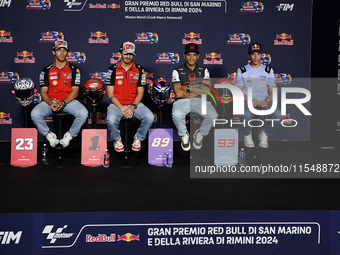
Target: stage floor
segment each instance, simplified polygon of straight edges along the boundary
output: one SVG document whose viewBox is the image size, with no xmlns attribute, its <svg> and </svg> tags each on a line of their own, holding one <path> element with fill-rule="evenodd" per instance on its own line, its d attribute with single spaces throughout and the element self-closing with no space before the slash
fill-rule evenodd
<svg viewBox="0 0 340 255">
<path fill-rule="evenodd" d="M 58 156 L 50 149 L 49 163 L 58 165 L 51 166 L 43 165 L 38 157 L 39 163 L 35 166 L 26 168 L 14 167 L 10 165 L 10 143 L 5 142 L 1 143 L 0 213 L 71 212 L 130 211 L 234 210 L 339 210 L 340 178 L 325 179 L 190 179 L 189 153 L 181 150 L 179 141 L 174 144 L 174 164 L 172 168 L 151 166 L 147 164 L 147 149 L 145 145 L 140 152 L 130 154 L 130 159 L 138 160 L 137 165 L 129 167 L 121 166 L 124 156 L 113 151 L 112 142 L 108 144 L 111 154 L 111 164 L 110 168 L 96 167 L 88 167 L 80 165 L 80 142 L 74 141 L 69 148 L 63 152 L 63 162 L 52 162 Z M 269 164 L 312 163 L 339 163 L 340 149 L 321 149 L 320 145 L 309 142 L 271 142 L 269 149 L 258 149 L 258 158 Z M 39 142 L 39 151 L 42 146 Z"/>
</svg>

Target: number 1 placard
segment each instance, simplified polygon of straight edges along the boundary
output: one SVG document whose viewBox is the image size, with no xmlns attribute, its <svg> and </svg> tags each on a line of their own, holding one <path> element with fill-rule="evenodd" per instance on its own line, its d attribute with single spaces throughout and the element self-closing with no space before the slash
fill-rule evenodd
<svg viewBox="0 0 340 255">
<path fill-rule="evenodd" d="M 148 162 L 150 165 L 154 165 L 161 166 L 166 165 L 167 154 L 168 154 L 170 150 L 173 152 L 173 130 L 171 129 L 149 129 L 149 136 L 148 157 Z"/>
<path fill-rule="evenodd" d="M 26 167 L 32 166 L 37 164 L 37 128 L 12 128 L 11 133 L 11 165 L 15 166 Z"/>
<path fill-rule="evenodd" d="M 91 166 L 101 166 L 103 163 L 104 155 L 106 151 L 107 145 L 107 130 L 105 129 L 87 129 L 82 131 L 82 146 L 81 163 L 82 165 Z"/>
</svg>

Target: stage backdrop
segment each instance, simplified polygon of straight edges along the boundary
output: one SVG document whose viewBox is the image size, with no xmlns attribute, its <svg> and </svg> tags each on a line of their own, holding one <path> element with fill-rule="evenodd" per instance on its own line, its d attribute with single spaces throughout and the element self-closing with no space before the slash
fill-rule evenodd
<svg viewBox="0 0 340 255">
<path fill-rule="evenodd" d="M 149 82 L 154 77 L 162 76 L 171 81 L 172 70 L 183 62 L 184 45 L 191 42 L 199 44 L 200 50 L 199 64 L 206 66 L 214 79 L 227 78 L 233 82 L 237 68 L 246 64 L 248 60 L 247 51 L 249 43 L 258 42 L 262 44 L 264 49 L 263 61 L 272 66 L 275 72 L 278 87 L 302 87 L 309 89 L 309 81 L 297 79 L 310 77 L 311 26 L 312 0 L 291 1 L 287 2 L 278 0 L 256 2 L 254 1 L 244 2 L 240 0 L 178 1 L 67 0 L 63 1 L 49 0 L 37 0 L 21 1 L 1 0 L 0 5 L 1 22 L 0 29 L 0 94 L 1 98 L 0 109 L 0 141 L 9 141 L 11 127 L 22 127 L 23 111 L 12 93 L 14 80 L 18 77 L 29 77 L 34 81 L 39 92 L 39 74 L 42 68 L 53 62 L 52 44 L 55 39 L 62 38 L 68 41 L 70 49 L 68 60 L 78 66 L 81 70 L 82 76 L 81 81 L 82 85 L 90 77 L 104 77 L 109 66 L 117 62 L 119 58 L 118 51 L 122 42 L 129 40 L 137 44 L 137 53 L 135 61 L 144 67 Z M 309 140 L 310 136 L 309 118 L 303 115 L 297 107 L 291 106 L 284 118 L 295 119 L 299 124 L 294 128 L 286 128 L 280 127 L 273 138 L 281 140 Z M 98 108 L 98 128 L 106 128 L 106 108 L 109 100 L 105 97 Z M 174 127 L 171 118 L 171 103 L 164 107 L 162 127 Z M 157 114 L 158 109 L 146 92 L 144 102 Z M 89 121 L 84 128 L 89 128 Z M 309 108 L 309 102 L 305 106 Z"/>
</svg>

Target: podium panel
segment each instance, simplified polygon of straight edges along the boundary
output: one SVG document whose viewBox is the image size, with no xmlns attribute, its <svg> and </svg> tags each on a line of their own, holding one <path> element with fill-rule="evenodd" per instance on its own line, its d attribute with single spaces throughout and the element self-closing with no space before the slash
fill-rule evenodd
<svg viewBox="0 0 340 255">
<path fill-rule="evenodd" d="M 104 155 L 107 148 L 107 130 L 105 129 L 86 129 L 82 131 L 82 145 L 81 160 L 81 164 L 87 166 L 101 166 L 103 163 Z"/>
<path fill-rule="evenodd" d="M 37 164 L 37 128 L 12 128 L 11 133 L 11 165 L 16 166 L 23 167 L 27 167 L 32 166 Z"/>
<path fill-rule="evenodd" d="M 173 157 L 173 129 L 164 129 L 158 128 L 156 129 L 149 129 L 149 136 L 148 157 L 148 163 L 151 165 L 162 166 L 166 165 L 167 161 L 167 156 L 171 149 L 171 157 Z"/>
<path fill-rule="evenodd" d="M 236 165 L 238 162 L 238 130 L 236 129 L 215 129 L 214 144 L 214 164 L 223 166 L 226 165 Z"/>
</svg>

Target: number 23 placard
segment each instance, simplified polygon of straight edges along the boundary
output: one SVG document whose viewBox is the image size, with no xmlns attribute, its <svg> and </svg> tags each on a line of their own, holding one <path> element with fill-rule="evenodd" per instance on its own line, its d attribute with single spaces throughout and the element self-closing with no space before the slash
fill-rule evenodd
<svg viewBox="0 0 340 255">
<path fill-rule="evenodd" d="M 11 145 L 11 165 L 17 166 L 26 167 L 32 166 L 37 164 L 37 128 L 12 128 Z"/>
</svg>

